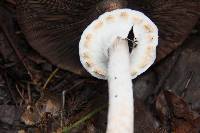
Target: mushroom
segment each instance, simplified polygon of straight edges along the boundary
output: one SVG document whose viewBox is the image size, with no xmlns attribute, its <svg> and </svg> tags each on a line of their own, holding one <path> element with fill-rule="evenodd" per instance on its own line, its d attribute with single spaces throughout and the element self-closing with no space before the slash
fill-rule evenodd
<svg viewBox="0 0 200 133">
<path fill-rule="evenodd" d="M 79 60 L 78 49 L 78 45 L 82 31 L 95 19 L 102 13 L 116 9 L 124 8 L 128 8 L 142 11 L 150 18 L 155 22 L 159 29 L 159 44 L 157 52 L 157 62 L 164 58 L 175 49 L 182 44 L 182 43 L 187 37 L 198 20 L 199 19 L 200 7 L 199 0 L 84 0 L 16 0 L 16 14 L 18 23 L 22 31 L 31 47 L 35 49 L 40 55 L 44 57 L 52 63 L 62 69 L 78 74 L 82 76 L 88 76 L 81 64 Z"/>
<path fill-rule="evenodd" d="M 158 30 L 155 24 L 146 16 L 141 12 L 129 9 L 117 9 L 110 12 L 107 12 L 103 14 L 97 19 L 92 22 L 84 31 L 81 37 L 79 44 L 79 52 L 80 60 L 85 69 L 93 76 L 97 78 L 102 79 L 108 80 L 109 88 L 109 103 L 108 116 L 107 133 L 133 133 L 134 117 L 134 107 L 132 87 L 132 80 L 145 71 L 152 65 L 156 57 L 156 47 L 158 43 Z M 137 40 L 137 45 L 132 50 L 129 54 L 128 39 L 127 37 L 132 27 L 135 38 L 133 40 L 134 44 Z"/>
</svg>

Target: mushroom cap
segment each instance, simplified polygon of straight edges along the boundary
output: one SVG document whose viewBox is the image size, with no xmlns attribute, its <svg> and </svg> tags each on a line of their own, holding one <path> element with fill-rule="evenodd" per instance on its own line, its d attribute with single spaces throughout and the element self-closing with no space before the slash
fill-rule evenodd
<svg viewBox="0 0 200 133">
<path fill-rule="evenodd" d="M 200 16 L 200 4 L 199 0 L 17 0 L 16 10 L 17 20 L 19 25 L 29 44 L 39 53 L 53 64 L 61 68 L 83 76 L 88 76 L 88 74 L 82 66 L 79 59 L 78 46 L 81 34 L 84 29 L 95 19 L 101 14 L 106 11 L 110 11 L 114 9 L 124 8 L 128 8 L 138 10 L 144 12 L 149 18 L 155 22 L 159 30 L 159 44 L 157 52 L 157 56 L 156 60 L 159 61 L 165 57 L 179 46 L 180 46 L 190 33 L 195 24 L 198 20 Z"/>
<path fill-rule="evenodd" d="M 120 8 L 126 7 L 127 3 L 125 0 L 75 0 L 71 1 L 67 0 L 22 0 L 18 0 L 16 10 L 17 8 L 17 19 L 20 27 L 30 45 L 40 54 L 53 64 L 61 68 L 72 72 L 81 75 L 87 76 L 89 75 L 82 66 L 79 59 L 78 48 L 79 41 L 83 30 L 95 19 L 101 14 L 107 11 Z"/>
<path fill-rule="evenodd" d="M 108 48 L 112 45 L 114 41 L 117 37 L 126 38 L 128 37 L 129 31 L 133 28 L 133 32 L 135 37 L 133 40 L 137 41 L 137 47 L 133 48 L 133 49 L 130 55 L 131 65 L 131 73 L 132 79 L 136 78 L 139 75 L 148 69 L 153 63 L 156 57 L 156 47 L 158 44 L 158 30 L 155 24 L 146 16 L 141 12 L 129 9 L 117 9 L 110 12 L 107 12 L 103 14 L 97 19 L 92 22 L 84 31 L 81 37 L 79 44 L 79 54 L 81 62 L 84 67 L 89 73 L 95 77 L 102 79 L 107 79 L 107 75 L 108 53 Z"/>
</svg>

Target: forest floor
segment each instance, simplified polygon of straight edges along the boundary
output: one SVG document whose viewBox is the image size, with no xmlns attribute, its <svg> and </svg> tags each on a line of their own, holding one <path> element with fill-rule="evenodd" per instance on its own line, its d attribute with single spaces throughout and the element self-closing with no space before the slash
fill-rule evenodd
<svg viewBox="0 0 200 133">
<path fill-rule="evenodd" d="M 51 64 L 30 47 L 20 29 L 16 21 L 16 15 L 12 0 L 8 3 L 0 4 L 0 8 L 3 8 L 9 12 L 7 18 L 0 17 L 0 133 L 20 133 L 61 132 L 62 127 L 66 131 L 73 133 L 104 133 L 106 128 L 108 95 L 107 82 L 93 78 L 85 78 L 60 69 Z M 200 21 L 192 31 L 190 35 L 182 45 L 164 59 L 153 66 L 146 72 L 134 80 L 135 114 L 135 133 L 168 133 L 172 132 L 179 133 L 200 133 L 200 41 Z M 5 14 L 1 11 L 0 15 Z"/>
</svg>

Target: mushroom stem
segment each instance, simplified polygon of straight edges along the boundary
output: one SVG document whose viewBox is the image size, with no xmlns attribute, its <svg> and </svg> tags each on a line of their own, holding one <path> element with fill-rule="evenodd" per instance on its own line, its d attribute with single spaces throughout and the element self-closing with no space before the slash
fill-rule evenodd
<svg viewBox="0 0 200 133">
<path fill-rule="evenodd" d="M 132 83 L 130 69 L 130 55 L 127 40 L 117 37 L 112 45 L 109 49 L 108 52 L 109 56 L 108 67 L 108 74 L 109 94 L 109 103 L 108 118 L 107 133 L 133 133 L 134 115 L 133 93 L 132 87 Z"/>
</svg>

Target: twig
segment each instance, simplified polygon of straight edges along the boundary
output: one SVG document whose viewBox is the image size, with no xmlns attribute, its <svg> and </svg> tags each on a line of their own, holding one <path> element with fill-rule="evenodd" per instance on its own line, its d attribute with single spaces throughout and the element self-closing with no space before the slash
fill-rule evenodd
<svg viewBox="0 0 200 133">
<path fill-rule="evenodd" d="M 182 97 L 184 98 L 187 91 L 189 85 L 193 77 L 194 72 L 191 72 L 185 86 L 182 92 Z"/>
<path fill-rule="evenodd" d="M 59 68 L 56 68 L 50 75 L 42 88 L 43 90 L 46 89 L 46 88 L 48 84 L 51 80 L 56 74 L 59 70 Z"/>
<path fill-rule="evenodd" d="M 105 108 L 106 108 L 106 105 L 102 106 L 94 110 L 79 120 L 73 124 L 67 127 L 64 127 L 62 133 L 69 133 L 71 129 L 75 128 L 76 127 L 77 127 L 84 122 L 89 119 L 96 114 L 101 111 Z"/>
<path fill-rule="evenodd" d="M 18 85 L 16 83 L 16 87 L 17 91 L 23 100 L 24 102 L 25 100 L 25 99 L 23 95 L 19 89 Z"/>
<path fill-rule="evenodd" d="M 63 116 L 65 104 L 65 97 L 66 91 L 65 89 L 62 93 L 62 104 L 61 117 L 61 130 L 63 127 Z"/>
<path fill-rule="evenodd" d="M 28 103 L 32 103 L 32 99 L 30 87 L 30 83 L 28 81 L 27 85 L 28 97 Z"/>
<path fill-rule="evenodd" d="M 83 80 L 81 80 L 79 81 L 67 90 L 66 91 L 65 93 L 71 91 L 72 90 L 81 84 L 85 82 L 84 78 Z"/>
<path fill-rule="evenodd" d="M 86 80 L 82 80 L 78 82 L 71 87 L 67 90 L 64 90 L 62 93 L 62 104 L 61 117 L 61 130 L 63 127 L 63 117 L 65 102 L 65 97 L 66 93 L 70 91 L 84 82 Z"/>
</svg>

